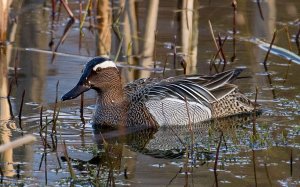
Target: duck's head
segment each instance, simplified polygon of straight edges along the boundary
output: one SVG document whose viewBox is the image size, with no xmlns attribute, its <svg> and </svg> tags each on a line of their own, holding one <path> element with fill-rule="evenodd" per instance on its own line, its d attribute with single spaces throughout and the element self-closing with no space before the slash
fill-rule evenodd
<svg viewBox="0 0 300 187">
<path fill-rule="evenodd" d="M 109 88 L 113 85 L 114 79 L 119 77 L 119 73 L 115 63 L 111 60 L 109 58 L 101 57 L 96 57 L 91 60 L 87 63 L 80 79 L 76 86 L 71 90 L 64 95 L 62 96 L 61 100 L 63 101 L 73 99 L 77 97 L 84 92 L 89 91 L 87 90 L 93 89 L 99 92 L 104 91 Z"/>
</svg>

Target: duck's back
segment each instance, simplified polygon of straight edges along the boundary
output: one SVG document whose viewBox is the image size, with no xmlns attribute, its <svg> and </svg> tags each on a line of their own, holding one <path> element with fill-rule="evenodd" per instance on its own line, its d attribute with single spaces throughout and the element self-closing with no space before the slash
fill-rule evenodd
<svg viewBox="0 0 300 187">
<path fill-rule="evenodd" d="M 190 123 L 195 123 L 207 120 L 211 118 L 223 117 L 245 112 L 249 112 L 253 110 L 253 106 L 250 100 L 243 95 L 237 90 L 237 86 L 230 84 L 238 75 L 241 71 L 240 69 L 236 69 L 211 76 L 185 76 L 173 77 L 166 79 L 155 78 L 139 79 L 127 85 L 124 89 L 130 104 L 128 112 L 128 121 L 129 125 L 138 125 L 140 124 L 149 126 L 164 125 L 186 125 Z"/>
</svg>

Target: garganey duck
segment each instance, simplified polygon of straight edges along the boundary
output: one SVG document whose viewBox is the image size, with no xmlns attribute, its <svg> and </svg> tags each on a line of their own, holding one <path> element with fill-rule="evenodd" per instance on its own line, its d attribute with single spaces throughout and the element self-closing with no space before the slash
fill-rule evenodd
<svg viewBox="0 0 300 187">
<path fill-rule="evenodd" d="M 97 101 L 96 110 L 93 119 L 95 125 L 115 127 L 122 126 L 138 126 L 157 127 L 163 125 L 186 125 L 192 123 L 197 123 L 214 118 L 219 118 L 242 113 L 251 113 L 254 109 L 254 104 L 248 98 L 238 91 L 238 86 L 231 84 L 237 77 L 241 73 L 242 69 L 235 69 L 211 75 L 195 75 L 171 77 L 166 79 L 160 78 L 144 78 L 136 80 L 123 87 L 119 70 L 114 62 L 107 58 L 103 57 L 96 57 L 87 63 L 80 79 L 76 86 L 62 97 L 62 101 L 73 99 L 77 97 L 84 92 L 93 89 L 97 92 Z"/>
</svg>

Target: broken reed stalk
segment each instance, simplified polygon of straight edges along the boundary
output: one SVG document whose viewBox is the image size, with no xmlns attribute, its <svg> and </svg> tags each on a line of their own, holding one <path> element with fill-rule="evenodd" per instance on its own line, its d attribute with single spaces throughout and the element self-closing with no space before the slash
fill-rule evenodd
<svg viewBox="0 0 300 187">
<path fill-rule="evenodd" d="M 264 16 L 263 15 L 261 6 L 260 1 L 261 0 L 257 0 L 257 4 L 259 11 L 261 19 L 264 20 Z"/>
<path fill-rule="evenodd" d="M 215 37 L 214 34 L 211 22 L 209 21 L 211 20 L 208 20 L 209 28 L 213 41 L 215 46 L 217 50 L 218 52 L 219 50 L 219 48 Z M 222 59 L 222 57 L 220 53 L 218 53 L 220 59 Z"/>
<path fill-rule="evenodd" d="M 122 37 L 119 45 L 118 48 L 116 55 L 114 59 L 115 63 L 117 61 L 121 52 L 122 48 L 122 46 L 124 38 Z"/>
<path fill-rule="evenodd" d="M 22 116 L 21 118 L 22 114 L 23 107 L 25 94 L 25 89 L 24 89 L 22 94 L 21 105 L 20 106 L 18 118 L 19 118 L 19 126 L 22 131 L 23 131 L 22 124 Z"/>
<path fill-rule="evenodd" d="M 56 19 L 55 18 L 56 4 L 56 0 L 51 0 L 52 10 L 52 20 Z"/>
<path fill-rule="evenodd" d="M 289 50 L 292 51 L 292 46 L 291 42 L 290 35 L 288 28 L 288 26 L 285 26 L 284 29 L 286 33 L 287 39 L 289 46 Z M 290 67 L 291 63 L 291 60 L 289 60 L 288 66 L 285 74 L 283 84 L 285 84 L 287 80 Z"/>
<path fill-rule="evenodd" d="M 271 50 L 275 40 L 277 34 L 277 30 L 275 30 L 273 34 L 272 41 L 271 42 L 268 50 L 264 60 L 263 63 L 264 66 L 266 71 L 268 71 L 267 64 L 266 64 L 268 59 L 269 53 L 270 55 L 270 50 Z"/>
<path fill-rule="evenodd" d="M 188 158 L 187 156 L 187 161 L 185 165 L 186 165 L 185 168 L 186 166 L 185 177 L 185 186 L 184 184 L 185 187 L 190 186 L 188 182 L 189 182 L 189 178 L 188 169 Z"/>
<path fill-rule="evenodd" d="M 272 183 L 269 172 L 267 166 L 266 162 L 265 164 L 264 162 L 264 166 L 267 177 L 269 185 L 270 186 L 272 187 Z"/>
<path fill-rule="evenodd" d="M 65 142 L 66 141 L 63 141 L 64 151 L 64 155 L 66 159 L 70 175 L 73 180 L 77 179 L 76 178 L 76 176 L 72 167 L 71 162 L 69 158 L 67 148 Z"/>
<path fill-rule="evenodd" d="M 293 174 L 293 148 L 291 148 L 290 155 L 290 175 L 292 178 Z"/>
<path fill-rule="evenodd" d="M 17 179 L 20 179 L 20 170 L 21 172 L 20 164 L 17 164 L 17 168 L 16 171 L 17 175 Z"/>
<path fill-rule="evenodd" d="M 48 178 L 47 175 L 48 177 L 47 172 L 48 171 L 47 164 L 47 148 L 48 147 L 44 146 L 44 168 L 45 182 L 46 186 L 48 182 Z M 47 139 L 47 134 L 46 137 Z M 47 127 L 46 128 L 47 130 Z"/>
<path fill-rule="evenodd" d="M 83 128 L 85 128 L 85 124 L 84 113 L 83 106 L 84 108 L 84 93 L 82 93 L 80 97 L 81 98 L 80 101 L 80 118 L 83 125 Z"/>
<path fill-rule="evenodd" d="M 217 176 L 217 171 L 214 171 L 214 175 L 216 187 L 218 187 L 218 176 L 217 178 L 218 174 Z"/>
<path fill-rule="evenodd" d="M 43 128 L 42 122 L 43 114 L 43 106 L 42 104 L 40 111 L 40 135 L 41 133 L 41 132 Z"/>
<path fill-rule="evenodd" d="M 12 88 L 13 84 L 13 80 L 10 80 L 9 85 L 9 89 L 8 92 L 7 97 L 8 99 L 11 95 Z"/>
<path fill-rule="evenodd" d="M 189 30 L 189 26 L 188 17 L 188 10 L 189 12 L 188 7 L 188 1 L 185 1 L 185 5 L 184 6 L 186 7 L 183 7 L 184 12 L 185 11 L 186 25 L 188 30 Z"/>
<path fill-rule="evenodd" d="M 153 56 L 154 68 L 153 66 L 154 70 L 154 74 L 156 74 L 156 70 L 157 56 L 156 45 L 157 47 L 157 36 L 158 32 L 159 31 L 155 30 L 154 41 L 154 45 Z"/>
<path fill-rule="evenodd" d="M 254 104 L 254 108 L 253 123 L 253 136 L 256 140 L 256 119 L 257 105 L 258 90 L 258 88 L 256 85 L 255 99 Z"/>
<path fill-rule="evenodd" d="M 168 58 L 168 54 L 167 54 L 164 62 L 163 73 L 163 79 L 165 76 L 165 72 Z"/>
<path fill-rule="evenodd" d="M 75 20 L 73 19 L 75 19 L 74 15 L 68 5 L 64 0 L 60 0 L 60 1 L 69 15 L 71 19 Z"/>
<path fill-rule="evenodd" d="M 255 159 L 256 159 L 255 155 L 255 151 L 256 150 L 252 149 L 252 155 L 253 169 L 255 182 L 255 186 L 257 187 L 257 180 L 256 167 L 256 163 Z"/>
<path fill-rule="evenodd" d="M 270 44 L 270 46 L 266 55 L 263 63 L 265 71 L 266 73 L 267 71 L 267 75 L 268 81 L 271 87 L 273 87 L 271 76 L 268 72 L 267 61 L 270 51 L 271 50 L 277 34 L 277 30 L 275 30 L 273 35 L 272 40 Z M 275 89 L 272 89 L 273 99 L 276 99 Z"/>
<path fill-rule="evenodd" d="M 14 78 L 16 86 L 18 86 L 18 79 L 17 68 L 17 64 L 19 57 L 19 53 L 17 49 L 16 54 L 14 61 Z"/>
<path fill-rule="evenodd" d="M 213 66 L 217 74 L 219 71 L 219 67 L 220 63 L 218 66 L 218 68 L 215 63 L 215 59 L 216 59 L 219 54 L 220 56 L 221 51 L 223 51 L 223 47 L 227 39 L 227 36 L 226 36 L 223 41 L 221 40 L 222 39 L 218 40 L 222 42 L 219 44 L 220 47 L 218 47 L 218 50 L 211 60 L 210 62 L 210 66 Z M 222 69 L 223 72 L 225 68 L 225 62 L 224 60 L 224 65 Z M 221 53 L 221 58 L 219 59 L 223 59 L 223 57 Z M 224 58 L 225 56 L 223 52 Z M 211 67 L 210 68 L 211 70 Z"/>
<path fill-rule="evenodd" d="M 215 63 L 216 58 L 219 52 L 218 50 L 217 53 L 212 57 L 210 61 L 210 66 L 209 64 L 210 68 L 209 66 L 210 70 L 210 74 L 212 70 L 212 68 L 213 66 L 216 73 L 218 73 L 218 69 Z"/>
<path fill-rule="evenodd" d="M 79 25 L 83 24 L 82 23 L 82 0 L 79 0 Z"/>
<path fill-rule="evenodd" d="M 58 13 L 56 21 L 58 22 L 60 18 L 61 10 L 61 3 L 57 4 L 59 5 L 58 9 Z"/>
<path fill-rule="evenodd" d="M 225 67 L 227 63 L 226 57 L 224 53 L 223 47 L 225 43 L 226 39 L 227 41 L 227 35 L 224 39 L 222 43 L 222 40 L 220 34 L 218 34 L 218 41 L 220 52 L 222 56 L 223 60 L 223 66 L 221 71 L 222 73 L 225 69 Z"/>
<path fill-rule="evenodd" d="M 11 80 L 9 84 L 9 88 L 7 98 L 9 106 L 9 111 L 10 109 L 9 113 L 10 111 L 10 119 L 14 119 L 14 116 L 12 107 L 10 99 L 11 92 L 12 90 L 13 80 Z"/>
<path fill-rule="evenodd" d="M 220 135 L 218 144 L 217 149 L 215 161 L 214 166 L 214 171 L 218 170 L 217 169 L 219 154 L 220 148 L 222 140 L 223 135 L 223 131 L 222 130 Z"/>
<path fill-rule="evenodd" d="M 177 39 L 175 34 L 174 36 L 173 51 L 173 67 L 175 70 L 176 67 L 176 65 L 177 51 L 176 47 L 177 43 Z"/>
<path fill-rule="evenodd" d="M 186 63 L 185 58 L 182 57 L 180 61 L 180 63 L 182 67 L 184 72 L 183 71 L 184 75 L 186 75 L 187 71 L 186 72 L 187 65 L 187 61 Z"/>
<path fill-rule="evenodd" d="M 45 138 L 44 138 L 42 133 L 43 127 L 42 121 L 43 119 L 43 106 L 41 106 L 40 113 L 40 129 L 39 133 L 43 143 L 44 148 L 46 146 L 46 142 Z"/>
<path fill-rule="evenodd" d="M 39 167 L 39 171 L 41 171 L 42 163 L 44 159 L 44 153 L 43 153 L 40 160 Z"/>
<path fill-rule="evenodd" d="M 57 52 L 59 46 L 63 43 L 67 36 L 72 26 L 75 22 L 75 20 L 74 19 L 70 19 L 66 25 L 64 30 L 63 34 L 60 39 L 56 46 L 52 52 L 53 54 L 51 59 L 51 63 L 53 63 L 56 56 L 56 52 Z"/>
<path fill-rule="evenodd" d="M 0 166 L 0 171 L 1 179 L 0 183 L 3 184 L 4 173 L 3 172 L 1 167 Z"/>
<path fill-rule="evenodd" d="M 87 16 L 89 7 L 91 6 L 91 0 L 88 0 L 88 1 L 85 8 L 85 12 L 82 19 L 80 19 L 80 32 L 82 35 L 82 30 L 84 22 Z M 81 17 L 81 14 L 80 15 Z"/>
<path fill-rule="evenodd" d="M 175 175 L 169 182 L 166 186 L 170 186 L 174 180 L 175 179 L 177 178 L 178 174 L 182 173 L 182 169 L 183 169 L 181 166 L 179 170 Z"/>
<path fill-rule="evenodd" d="M 233 14 L 233 26 L 232 30 L 233 34 L 233 41 L 232 39 L 233 47 L 233 56 L 231 58 L 232 63 L 235 60 L 236 56 L 236 22 L 237 6 L 237 2 L 236 0 L 232 0 Z"/>
<path fill-rule="evenodd" d="M 218 144 L 217 149 L 215 160 L 214 167 L 214 174 L 216 187 L 218 187 L 218 183 L 217 172 L 217 168 L 219 156 L 219 153 L 223 137 L 223 132 L 222 130 L 220 135 Z"/>
<path fill-rule="evenodd" d="M 296 35 L 295 40 L 297 47 L 298 51 L 298 55 L 300 55 L 300 23 L 299 25 L 299 29 Z"/>
<path fill-rule="evenodd" d="M 83 92 L 80 96 L 80 118 L 83 119 L 84 119 L 83 114 L 84 98 L 84 94 Z"/>
<path fill-rule="evenodd" d="M 116 35 L 119 41 L 121 40 L 122 36 L 120 29 L 120 27 L 119 29 L 121 23 L 120 22 L 122 21 L 120 21 L 122 14 L 123 16 L 124 10 L 123 12 L 124 8 L 122 7 L 120 7 L 117 15 L 116 17 L 114 11 L 112 14 L 113 18 L 112 29 L 113 31 Z"/>
<path fill-rule="evenodd" d="M 57 108 L 58 100 L 58 91 L 59 81 L 58 79 L 56 86 L 56 90 L 55 101 L 54 106 L 52 119 L 53 119 L 52 134 L 56 133 L 56 119 L 55 121 L 56 117 Z"/>
<path fill-rule="evenodd" d="M 291 50 L 292 52 L 292 46 L 290 37 L 290 33 L 287 25 L 286 27 L 285 25 L 284 30 L 286 33 L 287 40 L 290 52 Z"/>
<path fill-rule="evenodd" d="M 82 0 L 79 0 L 79 25 L 82 25 Z M 82 29 L 80 26 L 79 39 L 79 43 L 78 41 L 79 48 L 79 52 L 81 50 L 82 42 L 82 36 L 83 34 Z"/>
</svg>

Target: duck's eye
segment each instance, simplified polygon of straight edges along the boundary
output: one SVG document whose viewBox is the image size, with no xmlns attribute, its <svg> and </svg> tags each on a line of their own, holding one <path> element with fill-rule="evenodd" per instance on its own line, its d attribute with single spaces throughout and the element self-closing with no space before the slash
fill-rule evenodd
<svg viewBox="0 0 300 187">
<path fill-rule="evenodd" d="M 98 68 L 97 67 L 96 72 L 100 72 L 102 69 L 103 68 Z"/>
</svg>

